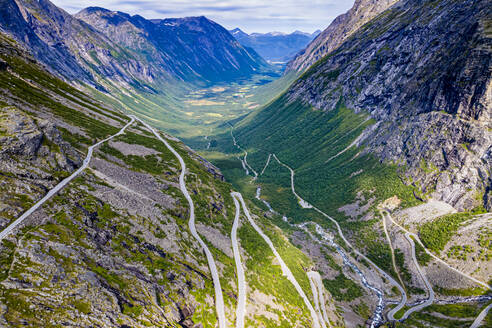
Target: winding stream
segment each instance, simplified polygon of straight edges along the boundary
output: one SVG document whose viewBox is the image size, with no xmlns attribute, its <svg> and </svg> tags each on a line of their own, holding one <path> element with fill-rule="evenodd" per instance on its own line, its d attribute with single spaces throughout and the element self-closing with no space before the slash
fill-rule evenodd
<svg viewBox="0 0 492 328">
<path fill-rule="evenodd" d="M 327 237 L 326 241 L 335 248 L 342 258 L 344 263 L 355 271 L 360 278 L 363 285 L 375 293 L 378 298 L 378 303 L 374 312 L 370 327 L 373 328 L 377 327 L 383 323 L 383 313 L 385 306 L 384 295 L 382 291 L 368 283 L 367 279 L 362 271 L 354 264 L 350 260 L 340 246 L 333 241 L 319 225 L 313 222 L 309 222 L 316 225 L 316 230 L 323 238 Z M 289 169 L 291 173 L 291 187 L 293 194 L 297 197 L 302 208 L 309 209 L 315 208 L 314 209 L 328 217 L 327 215 L 311 205 L 296 193 L 294 185 L 294 173 L 292 169 L 280 161 L 275 154 L 269 154 L 267 161 L 260 174 L 261 176 L 268 166 L 272 157 L 272 155 L 279 164 Z M 243 150 L 237 142 L 233 132 L 233 128 L 231 125 L 231 135 L 234 146 L 245 152 L 244 160 L 240 159 L 247 176 L 249 175 L 249 171 L 246 166 L 248 166 L 246 161 L 247 151 Z M 277 213 L 268 202 L 261 198 L 261 187 L 257 186 L 255 198 L 263 202 L 270 212 L 278 214 Z M 402 308 L 406 301 L 406 295 L 401 287 L 397 284 L 396 284 L 403 293 L 402 301 L 396 308 Z M 336 223 L 342 238 L 345 239 L 339 228 L 338 223 Z M 256 180 L 258 174 L 254 171 L 255 175 L 252 181 Z M 288 220 L 284 215 L 283 220 L 288 223 Z M 383 272 L 384 276 L 391 279 L 387 274 Z M 373 264 L 379 271 L 383 271 Z M 356 250 L 354 251 L 358 254 L 361 254 Z M 305 227 L 302 227 L 306 231 Z M 320 241 L 314 238 L 314 240 Z M 369 260 L 372 265 L 373 263 Z"/>
<path fill-rule="evenodd" d="M 364 274 L 350 259 L 340 246 L 334 242 L 333 238 L 320 226 L 314 222 L 308 222 L 298 225 L 290 225 L 294 227 L 300 228 L 310 236 L 314 240 L 323 245 L 323 243 L 308 231 L 307 225 L 311 224 L 315 226 L 316 232 L 322 237 L 323 241 L 336 249 L 338 254 L 340 255 L 345 265 L 351 268 L 359 277 L 364 287 L 369 289 L 374 292 L 378 299 L 378 303 L 373 313 L 371 324 L 371 328 L 377 327 L 383 323 L 383 312 L 385 308 L 384 293 L 374 286 L 370 284 Z M 257 187 L 256 198 L 264 202 L 272 213 L 277 213 L 271 208 L 270 204 L 261 198 L 261 187 Z M 286 216 L 284 221 L 288 223 Z"/>
<path fill-rule="evenodd" d="M 325 242 L 336 249 L 337 253 L 342 257 L 344 264 L 351 268 L 359 277 L 363 286 L 369 289 L 374 292 L 378 299 L 378 303 L 375 310 L 374 310 L 370 327 L 373 328 L 377 327 L 383 323 L 383 312 L 385 307 L 384 294 L 381 290 L 374 286 L 369 283 L 366 277 L 362 271 L 352 262 L 348 256 L 340 246 L 334 242 L 333 238 L 319 225 L 313 222 L 308 222 L 310 223 L 305 223 L 299 226 L 311 235 L 308 231 L 306 227 L 307 224 L 311 224 L 315 226 L 316 233 L 320 235 Z M 314 239 L 321 243 L 318 239 L 314 238 Z"/>
</svg>

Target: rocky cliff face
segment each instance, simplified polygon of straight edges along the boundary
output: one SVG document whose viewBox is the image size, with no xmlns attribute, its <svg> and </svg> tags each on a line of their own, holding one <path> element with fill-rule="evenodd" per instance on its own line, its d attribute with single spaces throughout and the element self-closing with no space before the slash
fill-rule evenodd
<svg viewBox="0 0 492 328">
<path fill-rule="evenodd" d="M 332 23 L 301 52 L 287 64 L 286 72 L 293 71 L 303 71 L 307 69 L 316 62 L 335 49 L 339 46 L 359 28 L 385 10 L 397 1 L 395 0 L 356 0 L 353 7 L 346 13 L 337 17 Z"/>
<path fill-rule="evenodd" d="M 151 75 L 140 67 L 139 57 L 120 48 L 110 40 L 83 22 L 73 17 L 47 0 L 34 1 L 12 0 L 5 0 L 0 6 L 0 11 L 6 19 L 0 21 L 3 30 L 20 42 L 32 53 L 35 58 L 47 66 L 52 73 L 71 81 L 78 81 L 101 86 L 99 79 L 106 79 L 112 83 L 120 85 L 130 85 L 138 81 L 151 81 Z"/>
<path fill-rule="evenodd" d="M 418 185 L 423 191 L 463 209 L 490 203 L 490 178 L 492 142 L 491 122 L 492 106 L 491 97 L 492 91 L 491 68 L 492 60 L 491 17 L 489 1 L 458 2 L 450 1 L 425 1 L 407 0 L 398 2 L 379 16 L 362 27 L 342 44 L 306 72 L 289 90 L 290 100 L 299 99 L 325 111 L 332 110 L 340 100 L 357 112 L 368 112 L 378 123 L 377 128 L 366 131 L 362 142 L 365 146 L 365 152 L 374 152 L 382 159 L 407 165 L 409 182 Z"/>
<path fill-rule="evenodd" d="M 51 20 L 39 20 L 24 7 L 21 3 L 14 0 L 5 0 L 0 3 L 0 25 L 4 32 L 8 33 L 16 39 L 21 41 L 25 47 L 31 51 L 34 56 L 51 68 L 53 73 L 54 71 L 64 72 L 64 76 L 68 79 L 73 79 L 77 78 L 81 80 L 89 79 L 89 75 L 81 66 L 74 55 L 63 41 L 63 36 L 51 28 L 46 30 L 46 32 L 39 35 L 35 32 L 42 22 L 48 27 L 50 24 Z M 57 17 L 63 19 L 70 19 L 69 15 L 59 10 Z M 46 2 L 30 2 L 33 6 L 36 5 L 40 6 Z M 41 18 L 38 13 L 39 9 L 33 12 Z"/>
</svg>

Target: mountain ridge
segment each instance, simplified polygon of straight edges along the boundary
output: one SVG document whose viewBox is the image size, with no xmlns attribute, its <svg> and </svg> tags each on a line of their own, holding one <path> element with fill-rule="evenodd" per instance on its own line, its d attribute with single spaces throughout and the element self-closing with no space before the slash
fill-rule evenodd
<svg viewBox="0 0 492 328">
<path fill-rule="evenodd" d="M 291 33 L 276 32 L 260 33 L 246 33 L 239 28 L 228 31 L 243 45 L 255 49 L 261 56 L 271 62 L 286 62 L 292 58 L 320 33 L 319 32 L 307 33 L 299 31 L 295 31 Z"/>
<path fill-rule="evenodd" d="M 340 45 L 352 34 L 359 28 L 366 23 L 394 4 L 398 0 L 356 0 L 352 8 L 346 13 L 335 18 L 328 28 L 319 34 L 309 45 L 287 64 L 286 72 L 293 71 L 302 72 L 319 60 L 330 53 Z"/>
<path fill-rule="evenodd" d="M 238 78 L 248 76 L 267 66 L 259 56 L 243 48 L 219 25 L 207 19 L 196 18 L 197 26 L 203 23 L 201 31 L 186 24 L 180 24 L 183 28 L 184 37 L 188 37 L 187 42 L 174 36 L 175 31 L 170 26 L 155 24 L 138 15 L 132 16 L 119 12 L 113 12 L 100 7 L 92 7 L 73 16 L 58 8 L 47 0 L 42 0 L 38 2 L 6 0 L 2 4 L 3 15 L 5 19 L 0 22 L 4 31 L 8 32 L 35 52 L 38 59 L 51 68 L 53 73 L 62 74 L 69 80 L 80 80 L 97 86 L 103 78 L 103 88 L 112 88 L 111 84 L 142 88 L 142 84 L 158 85 L 170 80 L 185 80 L 192 82 L 206 82 Z M 128 35 L 114 39 L 116 31 L 109 37 L 95 27 L 104 24 L 104 17 L 115 19 L 106 21 L 107 28 L 116 24 L 127 24 Z M 202 48 L 191 38 L 194 30 L 201 39 L 201 42 L 208 45 Z M 159 33 L 174 37 L 166 44 L 163 39 L 155 39 Z M 202 56 L 207 65 L 199 65 L 195 57 Z M 132 41 L 138 42 L 142 47 L 137 46 L 133 47 L 130 41 L 137 33 L 138 37 Z M 93 26 L 78 18 L 90 19 Z M 11 17 L 16 24 L 8 23 Z M 215 57 L 209 54 L 216 51 Z M 154 39 L 145 39 L 154 35 Z M 187 56 L 190 52 L 196 55 Z M 216 39 L 206 39 L 210 36 Z M 190 19 L 183 19 L 190 23 Z"/>
</svg>

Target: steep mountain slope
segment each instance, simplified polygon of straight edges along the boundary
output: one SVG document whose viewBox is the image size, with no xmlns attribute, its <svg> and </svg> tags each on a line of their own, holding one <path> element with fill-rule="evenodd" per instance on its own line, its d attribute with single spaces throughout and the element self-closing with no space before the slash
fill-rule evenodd
<svg viewBox="0 0 492 328">
<path fill-rule="evenodd" d="M 430 196 L 447 202 L 460 209 L 469 209 L 482 205 L 490 208 L 490 177 L 492 136 L 490 131 L 491 99 L 491 62 L 490 13 L 487 9 L 489 1 L 478 1 L 465 3 L 449 1 L 401 1 L 361 28 L 339 47 L 311 68 L 293 84 L 287 93 L 255 116 L 238 131 L 238 136 L 250 145 L 263 143 L 265 137 L 278 151 L 289 148 L 289 143 L 274 143 L 285 139 L 285 133 L 291 129 L 302 132 L 308 139 L 292 135 L 293 139 L 313 144 L 308 151 L 310 161 L 318 162 L 318 170 L 325 171 L 342 157 L 333 157 L 342 151 L 361 147 L 358 157 L 373 154 L 386 163 L 395 163 L 405 172 L 402 177 L 404 182 L 417 188 L 422 194 L 419 198 Z M 349 127 L 335 126 L 339 131 L 329 130 L 336 120 L 348 120 L 355 115 L 362 118 L 347 123 Z M 306 148 L 302 148 L 302 157 L 306 158 Z M 275 122 L 287 122 L 283 125 L 271 124 Z M 296 167 L 303 165 L 296 160 Z"/>
<path fill-rule="evenodd" d="M 70 80 L 77 79 L 84 81 L 91 79 L 89 73 L 82 66 L 81 61 L 88 58 L 78 58 L 84 52 L 88 54 L 88 49 L 75 53 L 71 47 L 75 40 L 71 37 L 73 32 L 80 35 L 80 39 L 89 38 L 102 45 L 107 45 L 106 40 L 100 38 L 87 26 L 80 24 L 67 13 L 59 9 L 46 0 L 24 3 L 13 0 L 5 0 L 0 3 L 0 25 L 4 31 L 23 43 L 38 59 L 49 67 L 52 72 L 65 77 Z M 82 42 L 82 46 L 87 43 Z"/>
<path fill-rule="evenodd" d="M 190 232 L 188 220 L 191 210 L 180 189 L 179 180 L 181 166 L 176 156 L 142 124 L 75 89 L 47 72 L 13 40 L 0 33 L 0 222 L 2 230 L 83 164 L 91 146 L 121 131 L 120 135 L 97 146 L 86 169 L 6 236 L 2 232 L 0 247 L 0 261 L 2 268 L 0 276 L 0 325 L 6 327 L 29 326 L 43 327 L 70 326 L 120 327 L 214 327 L 216 323 L 213 282 L 202 248 Z M 186 165 L 185 182 L 195 206 L 197 230 L 211 251 L 216 262 L 225 300 L 225 312 L 229 327 L 233 325 L 238 292 L 230 236 L 235 210 L 230 185 L 224 182 L 220 171 L 177 140 L 165 134 L 158 134 L 183 158 Z M 309 326 L 311 317 L 299 295 L 295 292 L 277 264 L 273 253 L 242 216 L 238 233 L 248 286 L 246 322 L 252 326 L 278 327 L 278 321 L 287 326 Z M 303 269 L 312 267 L 312 261 L 291 244 L 282 232 L 263 217 L 261 210 L 248 202 L 255 221 L 273 241 L 281 255 L 307 294 L 311 297 L 309 280 Z M 333 310 L 330 315 L 334 322 L 338 317 Z"/>
<path fill-rule="evenodd" d="M 94 27 L 56 7 L 48 0 L 33 1 L 15 0 L 6 0 L 1 2 L 0 13 L 4 19 L 0 20 L 0 27 L 36 54 L 37 58 L 50 68 L 52 72 L 69 80 L 95 84 L 106 89 L 116 90 L 120 87 L 130 87 L 149 92 L 167 87 L 177 80 L 188 80 L 192 82 L 212 82 L 247 76 L 266 64 L 254 53 L 250 53 L 238 44 L 225 29 L 205 18 L 193 18 L 159 23 L 155 24 L 138 16 L 132 17 L 122 13 L 114 13 L 98 8 L 89 8 L 78 15 L 95 26 Z M 106 35 L 96 29 L 102 26 Z"/>
<path fill-rule="evenodd" d="M 312 34 L 297 31 L 290 34 L 278 33 L 256 33 L 248 34 L 237 28 L 229 32 L 244 46 L 252 48 L 257 52 L 265 59 L 271 62 L 287 62 L 294 58 L 296 54 L 307 46 L 313 39 L 319 35 L 320 31 L 317 31 Z"/>
<path fill-rule="evenodd" d="M 303 71 L 307 69 L 317 61 L 338 47 L 351 35 L 360 27 L 378 15 L 392 5 L 397 0 L 356 0 L 353 7 L 346 13 L 339 16 L 318 36 L 301 52 L 287 64 L 286 71 Z"/>
<path fill-rule="evenodd" d="M 204 17 L 191 17 L 179 19 L 147 20 L 138 15 L 134 16 L 119 12 L 113 12 L 100 8 L 91 7 L 81 11 L 75 16 L 93 27 L 122 47 L 147 56 L 147 62 L 161 66 L 166 70 L 186 81 L 201 79 L 212 82 L 229 80 L 250 75 L 267 64 L 252 51 L 251 53 L 235 41 L 224 28 Z"/>
<path fill-rule="evenodd" d="M 194 92 L 199 88 L 205 88 L 222 83 L 236 83 L 241 84 L 245 81 L 260 81 L 264 75 L 276 75 L 275 69 L 269 65 L 253 50 L 244 48 L 221 26 L 203 17 L 150 21 L 138 16 L 132 16 L 99 8 L 89 8 L 79 13 L 80 17 L 87 20 L 92 26 L 80 19 L 70 15 L 47 0 L 34 1 L 14 0 L 0 1 L 0 29 L 11 36 L 54 74 L 100 100 L 111 104 L 115 107 L 154 119 L 156 123 L 170 133 L 183 135 L 195 133 L 197 124 L 203 121 L 214 124 L 217 117 L 212 120 L 191 118 L 188 114 L 199 107 L 185 102 L 195 100 Z"/>
</svg>

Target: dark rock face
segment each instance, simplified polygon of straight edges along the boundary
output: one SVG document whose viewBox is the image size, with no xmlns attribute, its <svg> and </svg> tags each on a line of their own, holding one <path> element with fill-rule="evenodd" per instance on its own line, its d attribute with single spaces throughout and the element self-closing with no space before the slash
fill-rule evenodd
<svg viewBox="0 0 492 328">
<path fill-rule="evenodd" d="M 8 64 L 4 61 L 0 59 L 0 71 L 4 71 L 8 68 Z"/>
<path fill-rule="evenodd" d="M 30 50 L 35 57 L 52 69 L 52 72 L 63 72 L 64 77 L 71 79 L 77 78 L 81 80 L 89 79 L 89 75 L 80 65 L 73 54 L 69 50 L 67 46 L 63 43 L 63 39 L 67 35 L 61 35 L 53 30 L 53 25 L 46 21 L 46 27 L 43 33 L 37 34 L 42 31 L 41 24 L 26 8 L 17 6 L 19 2 L 12 0 L 5 0 L 0 2 L 0 27 Z M 38 6 L 51 14 L 55 14 L 54 6 L 50 2 L 43 0 L 28 3 L 34 6 Z M 70 21 L 70 16 L 59 9 L 55 18 L 66 23 L 58 31 L 66 31 L 67 25 Z"/>
<path fill-rule="evenodd" d="M 323 110 L 334 108 L 341 95 L 350 107 L 368 111 L 377 119 L 397 119 L 434 111 L 440 111 L 459 116 L 463 119 L 480 121 L 490 127 L 490 69 L 492 60 L 490 48 L 492 41 L 486 29 L 490 15 L 487 10 L 488 1 L 480 1 L 465 3 L 454 3 L 450 1 L 442 1 L 431 11 L 431 1 L 406 0 L 400 2 L 361 29 L 340 47 L 311 68 L 303 78 L 293 86 L 290 93 L 303 99 Z"/>
<path fill-rule="evenodd" d="M 401 1 L 361 28 L 339 47 L 307 71 L 289 90 L 289 98 L 300 99 L 322 110 L 329 111 L 342 99 L 349 108 L 368 112 L 380 125 L 365 135 L 366 152 L 373 152 L 385 160 L 401 163 L 408 167 L 408 179 L 439 199 L 444 200 L 462 209 L 490 203 L 486 190 L 490 190 L 489 178 L 492 161 L 489 155 L 492 147 L 492 99 L 491 94 L 492 40 L 490 36 L 490 1 L 459 2 L 449 1 L 425 1 L 408 0 Z"/>
<path fill-rule="evenodd" d="M 53 123 L 47 120 L 39 120 L 36 122 L 29 116 L 14 107 L 5 107 L 0 110 L 0 115 L 1 119 L 0 128 L 1 133 L 0 138 L 1 145 L 0 150 L 0 159 L 9 166 L 8 162 L 13 165 L 16 161 L 29 160 L 33 163 L 33 166 L 50 164 L 64 170 L 71 172 L 82 164 L 82 160 L 79 153 L 65 141 L 62 138 L 59 131 Z"/>
</svg>

